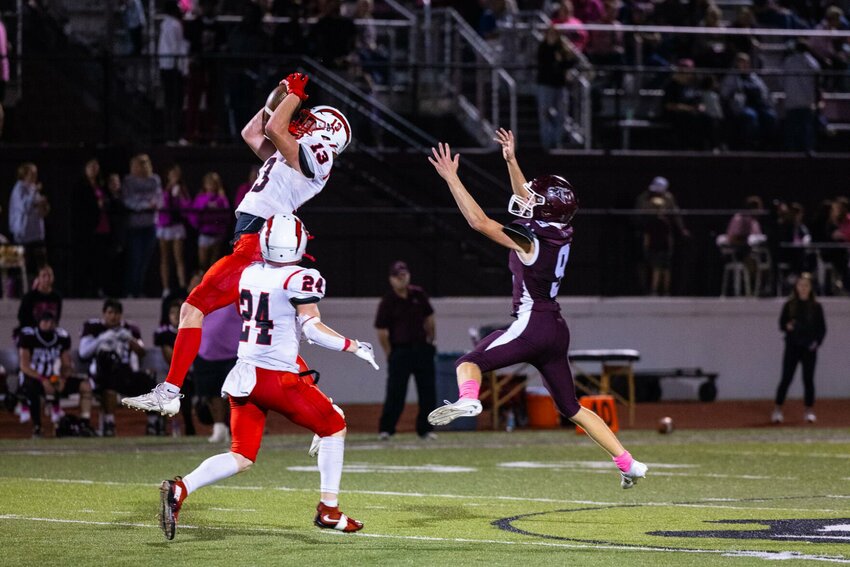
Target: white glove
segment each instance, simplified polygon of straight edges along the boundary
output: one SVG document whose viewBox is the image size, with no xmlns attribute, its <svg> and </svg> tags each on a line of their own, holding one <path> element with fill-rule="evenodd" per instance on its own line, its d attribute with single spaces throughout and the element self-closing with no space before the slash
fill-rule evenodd
<svg viewBox="0 0 850 567">
<path fill-rule="evenodd" d="M 374 349 L 370 343 L 358 341 L 358 347 L 354 354 L 359 358 L 364 360 L 370 364 L 375 370 L 379 370 L 379 366 L 377 364 L 375 360 L 374 353 Z"/>
</svg>

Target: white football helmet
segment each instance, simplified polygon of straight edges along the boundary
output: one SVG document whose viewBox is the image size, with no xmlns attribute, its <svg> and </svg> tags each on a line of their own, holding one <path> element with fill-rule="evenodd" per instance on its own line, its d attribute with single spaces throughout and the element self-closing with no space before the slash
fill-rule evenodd
<svg viewBox="0 0 850 567">
<path fill-rule="evenodd" d="M 297 138 L 308 135 L 317 136 L 325 140 L 329 146 L 337 155 L 341 154 L 350 143 L 352 136 L 349 122 L 342 112 L 331 106 L 322 105 L 308 109 L 301 110 L 299 116 L 291 121 L 289 128 L 290 133 Z"/>
<path fill-rule="evenodd" d="M 268 218 L 261 230 L 259 237 L 262 256 L 265 260 L 282 263 L 288 263 L 300 261 L 305 252 L 308 239 L 308 233 L 302 221 L 293 214 L 280 213 Z"/>
</svg>

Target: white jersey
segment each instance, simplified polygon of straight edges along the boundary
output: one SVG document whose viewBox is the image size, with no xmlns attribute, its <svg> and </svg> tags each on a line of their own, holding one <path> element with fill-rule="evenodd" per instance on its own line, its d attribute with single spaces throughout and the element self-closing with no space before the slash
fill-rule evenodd
<svg viewBox="0 0 850 567">
<path fill-rule="evenodd" d="M 266 220 L 277 213 L 292 213 L 322 190 L 329 178 L 333 162 L 333 152 L 324 140 L 315 136 L 305 136 L 297 140 L 300 147 L 299 153 L 301 162 L 300 169 L 305 173 L 300 173 L 288 165 L 282 154 L 278 151 L 268 158 L 260 170 L 257 179 L 236 210 L 237 213 L 247 213 Z"/>
<path fill-rule="evenodd" d="M 239 285 L 239 309 L 244 322 L 238 350 L 238 359 L 254 366 L 272 370 L 299 372 L 297 360 L 301 335 L 301 326 L 297 319 L 296 304 L 317 303 L 325 294 L 325 281 L 317 270 L 296 266 L 274 267 L 264 263 L 254 263 L 242 272 Z"/>
</svg>

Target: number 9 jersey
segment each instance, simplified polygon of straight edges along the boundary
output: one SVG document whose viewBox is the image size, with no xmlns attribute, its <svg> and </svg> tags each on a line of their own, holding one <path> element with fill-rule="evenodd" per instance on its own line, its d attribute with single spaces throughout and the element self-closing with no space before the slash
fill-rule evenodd
<svg viewBox="0 0 850 567">
<path fill-rule="evenodd" d="M 317 270 L 295 265 L 276 267 L 263 263 L 255 263 L 244 270 L 240 278 L 238 308 L 243 319 L 243 328 L 238 349 L 238 359 L 261 368 L 299 373 L 297 360 L 301 335 L 301 328 L 297 318 L 296 305 L 319 302 L 325 296 L 325 281 Z"/>
<path fill-rule="evenodd" d="M 300 173 L 288 165 L 282 154 L 278 151 L 268 158 L 260 170 L 257 179 L 238 207 L 236 213 L 247 213 L 266 220 L 277 213 L 292 213 L 322 190 L 330 175 L 335 153 L 320 136 L 310 135 L 298 139 L 299 149 L 299 163 Z"/>
</svg>

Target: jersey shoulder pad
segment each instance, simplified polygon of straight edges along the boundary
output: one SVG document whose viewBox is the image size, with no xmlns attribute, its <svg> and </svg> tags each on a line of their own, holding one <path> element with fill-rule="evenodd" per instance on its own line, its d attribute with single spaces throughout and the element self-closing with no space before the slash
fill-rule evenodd
<svg viewBox="0 0 850 567">
<path fill-rule="evenodd" d="M 324 181 L 329 176 L 333 163 L 333 152 L 324 140 L 316 136 L 307 136 L 298 140 L 301 146 L 300 159 L 307 162 L 308 167 L 313 174 L 312 179 L 320 181 Z"/>
<path fill-rule="evenodd" d="M 33 343 L 35 340 L 35 329 L 31 327 L 22 327 L 19 331 L 16 341 L 16 347 L 19 348 L 26 348 L 24 349 L 32 348 Z"/>
<path fill-rule="evenodd" d="M 529 243 L 533 243 L 536 237 L 531 224 L 520 220 L 516 220 L 502 227 L 502 231 L 512 239 L 516 241 L 518 239 L 526 241 Z"/>
<path fill-rule="evenodd" d="M 325 282 L 318 270 L 307 268 L 301 268 L 293 271 L 285 278 L 283 288 L 290 294 L 291 300 L 294 304 L 316 302 L 323 298 L 325 294 Z"/>
<path fill-rule="evenodd" d="M 69 337 L 69 333 L 65 329 L 61 327 L 57 327 L 55 331 L 57 335 L 60 339 L 64 339 Z"/>
<path fill-rule="evenodd" d="M 82 330 L 82 336 L 91 335 L 96 336 L 100 334 L 105 328 L 100 318 L 93 318 L 84 322 Z"/>
</svg>

